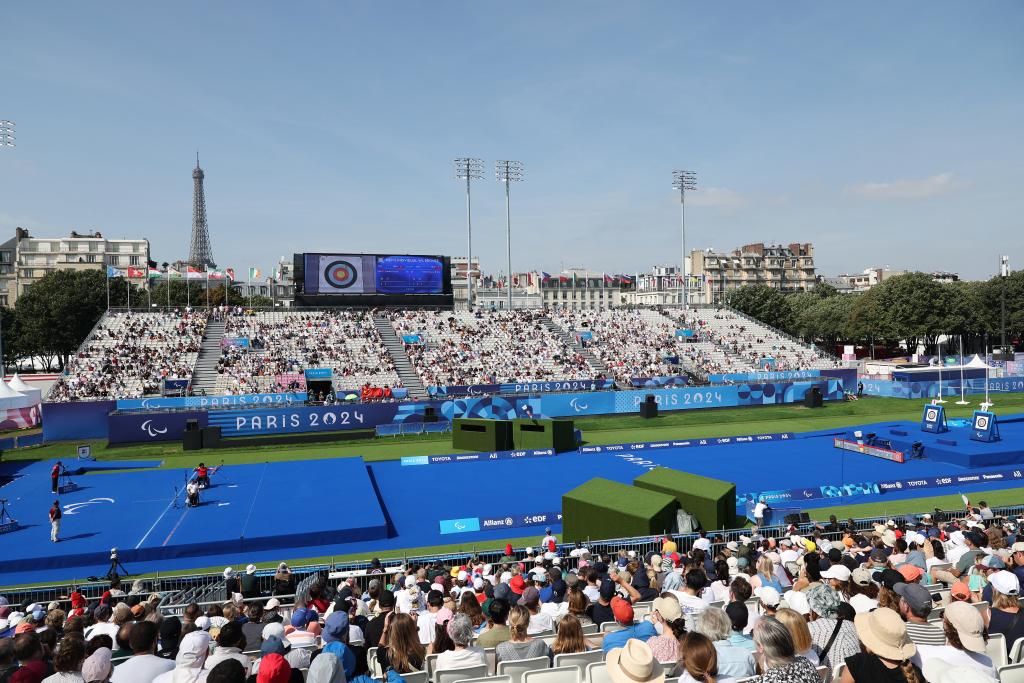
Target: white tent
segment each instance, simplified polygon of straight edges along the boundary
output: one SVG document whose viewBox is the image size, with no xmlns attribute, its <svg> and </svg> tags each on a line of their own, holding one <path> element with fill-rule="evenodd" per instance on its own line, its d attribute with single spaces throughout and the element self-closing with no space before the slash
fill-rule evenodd
<svg viewBox="0 0 1024 683">
<path fill-rule="evenodd" d="M 13 377 L 8 383 L 9 387 L 13 390 L 28 397 L 32 401 L 29 405 L 35 405 L 41 402 L 42 389 L 31 386 L 22 379 L 19 374 L 15 373 Z"/>
<path fill-rule="evenodd" d="M 31 398 L 12 389 L 4 381 L 0 380 L 0 409 L 19 408 L 27 407 L 34 405 Z"/>
<path fill-rule="evenodd" d="M 984 360 L 983 361 L 977 353 L 973 357 L 964 367 L 971 368 L 988 368 L 991 367 L 987 365 Z"/>
</svg>

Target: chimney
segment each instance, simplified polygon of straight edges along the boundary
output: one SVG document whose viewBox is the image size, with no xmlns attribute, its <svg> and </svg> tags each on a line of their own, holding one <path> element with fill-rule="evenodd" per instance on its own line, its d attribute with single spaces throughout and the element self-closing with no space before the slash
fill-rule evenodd
<svg viewBox="0 0 1024 683">
<path fill-rule="evenodd" d="M 24 239 L 30 237 L 29 231 L 21 227 L 16 227 L 16 239 Z"/>
</svg>

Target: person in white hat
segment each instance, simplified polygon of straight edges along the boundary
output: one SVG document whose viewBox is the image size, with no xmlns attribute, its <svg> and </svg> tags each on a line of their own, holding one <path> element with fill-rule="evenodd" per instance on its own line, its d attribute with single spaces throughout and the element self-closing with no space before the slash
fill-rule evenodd
<svg viewBox="0 0 1024 683">
<path fill-rule="evenodd" d="M 260 597 L 260 593 L 258 579 L 256 575 L 257 567 L 253 564 L 249 564 L 246 568 L 245 574 L 240 578 L 240 592 L 243 598 L 250 599 Z"/>
<path fill-rule="evenodd" d="M 900 670 L 905 681 L 922 680 L 921 670 L 912 663 L 911 659 L 917 652 L 916 646 L 908 637 L 906 626 L 898 613 L 891 609 L 883 607 L 867 613 L 857 615 L 855 620 L 856 631 L 866 651 L 858 653 L 846 658 L 846 672 L 841 680 L 868 683 L 894 679 L 893 670 Z"/>
<path fill-rule="evenodd" d="M 943 615 L 943 628 L 947 637 L 947 644 L 943 646 L 919 645 L 912 661 L 920 668 L 926 669 L 937 664 L 931 664 L 932 660 L 940 660 L 948 667 L 965 666 L 981 672 L 995 680 L 996 673 L 992 660 L 986 653 L 987 638 L 985 634 L 983 619 L 977 608 L 967 602 L 953 601 L 945 609 Z"/>
<path fill-rule="evenodd" d="M 613 683 L 664 683 L 665 679 L 664 667 L 656 660 L 650 647 L 644 642 L 634 639 L 629 639 L 623 647 L 614 649 L 609 652 L 606 659 L 606 670 L 608 675 Z"/>
<path fill-rule="evenodd" d="M 1000 633 L 1005 635 L 1008 650 L 1018 638 L 1024 637 L 1024 616 L 1021 612 L 1019 604 L 1020 594 L 1020 583 L 1017 575 L 1009 571 L 1001 570 L 988 575 L 987 578 L 992 590 L 991 609 L 986 611 L 984 615 L 989 635 Z"/>
</svg>

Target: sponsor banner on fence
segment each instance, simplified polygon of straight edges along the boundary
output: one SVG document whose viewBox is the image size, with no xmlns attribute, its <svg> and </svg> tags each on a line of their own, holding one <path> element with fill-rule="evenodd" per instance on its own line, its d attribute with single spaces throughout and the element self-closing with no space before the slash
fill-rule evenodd
<svg viewBox="0 0 1024 683">
<path fill-rule="evenodd" d="M 438 387 L 428 387 L 428 393 L 433 396 L 447 397 L 477 396 L 487 394 L 533 394 L 551 392 L 580 392 L 609 390 L 614 389 L 614 381 L 610 379 L 581 379 L 579 380 L 569 380 L 538 382 L 491 384 L 457 385 Z"/>
<path fill-rule="evenodd" d="M 583 446 L 579 449 L 581 453 L 596 453 L 647 450 L 653 450 L 665 448 L 682 448 L 745 443 L 753 443 L 790 440 L 794 438 L 794 433 L 772 433 L 764 434 L 681 440 L 669 440 L 653 442 L 643 442 L 620 444 Z"/>
<path fill-rule="evenodd" d="M 654 387 L 677 386 L 684 386 L 688 384 L 687 376 L 677 375 L 675 376 L 669 376 L 642 378 L 638 377 L 630 378 L 630 385 L 634 387 Z"/>
<path fill-rule="evenodd" d="M 1024 469 L 1002 470 L 964 474 L 955 474 L 876 482 L 859 482 L 792 489 L 737 493 L 737 505 L 742 506 L 749 502 L 755 502 L 762 498 L 771 505 L 783 502 L 798 502 L 833 498 L 883 494 L 890 492 L 907 490 L 937 488 L 1024 479 Z"/>
<path fill-rule="evenodd" d="M 197 420 L 201 428 L 206 426 L 209 413 L 202 411 L 165 411 L 152 413 L 142 412 L 117 413 L 109 416 L 106 421 L 108 425 L 108 439 L 110 443 L 131 443 L 181 440 L 187 420 Z"/>
<path fill-rule="evenodd" d="M 713 374 L 709 375 L 709 382 L 713 383 L 732 382 L 770 382 L 820 378 L 829 378 L 841 380 L 846 390 L 851 392 L 856 386 L 858 377 L 856 368 L 834 368 L 823 370 L 819 369 L 803 370 Z"/>
<path fill-rule="evenodd" d="M 439 521 L 440 534 L 445 535 L 449 534 L 537 526 L 543 526 L 561 523 L 562 517 L 561 512 L 545 512 L 541 513 L 513 514 L 504 516 L 484 517 L 474 517 Z"/>
<path fill-rule="evenodd" d="M 555 449 L 537 449 L 533 450 L 517 450 L 490 452 L 467 453 L 444 455 L 402 457 L 401 466 L 412 466 L 436 464 L 444 464 L 501 460 L 541 457 L 547 457 L 556 455 Z"/>
<path fill-rule="evenodd" d="M 864 391 L 866 395 L 914 399 L 938 397 L 940 383 L 936 381 L 911 381 L 903 382 L 888 380 L 879 380 L 863 379 Z M 1024 392 L 1024 375 L 996 378 L 989 378 L 987 383 L 990 391 L 1009 392 Z M 944 376 L 941 384 L 943 396 L 959 395 L 962 388 L 958 372 L 954 371 Z M 964 393 L 976 394 L 985 392 L 986 380 L 982 378 L 964 380 Z"/>
<path fill-rule="evenodd" d="M 307 394 L 303 392 L 252 394 L 213 396 L 167 397 L 117 400 L 116 405 L 118 410 L 139 410 L 197 408 L 274 404 L 289 405 L 295 403 L 301 404 L 306 400 Z"/>
</svg>

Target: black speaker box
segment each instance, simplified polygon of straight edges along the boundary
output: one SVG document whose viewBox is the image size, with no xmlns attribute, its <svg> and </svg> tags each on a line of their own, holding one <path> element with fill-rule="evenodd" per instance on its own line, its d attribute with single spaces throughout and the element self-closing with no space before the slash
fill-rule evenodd
<svg viewBox="0 0 1024 683">
<path fill-rule="evenodd" d="M 208 427 L 201 430 L 202 438 L 202 448 L 219 448 L 221 439 L 221 426 L 214 426 L 212 427 Z"/>
<path fill-rule="evenodd" d="M 191 430 L 187 429 L 183 433 L 182 442 L 183 451 L 201 450 L 203 447 L 203 433 L 197 429 L 195 430 Z"/>
<path fill-rule="evenodd" d="M 427 405 L 424 410 L 423 421 L 426 422 L 436 422 L 437 420 L 436 410 L 434 406 Z"/>
<path fill-rule="evenodd" d="M 198 419 L 187 419 L 185 425 L 185 432 L 198 431 L 199 429 L 199 423 Z"/>
<path fill-rule="evenodd" d="M 645 419 L 650 419 L 658 417 L 658 404 L 653 402 L 645 402 L 640 404 L 640 416 Z"/>
<path fill-rule="evenodd" d="M 785 514 L 784 521 L 785 524 L 799 524 L 801 517 L 799 513 Z"/>
<path fill-rule="evenodd" d="M 822 395 L 818 387 L 812 387 L 805 395 L 804 403 L 806 408 L 821 408 L 823 404 L 823 400 Z"/>
</svg>

